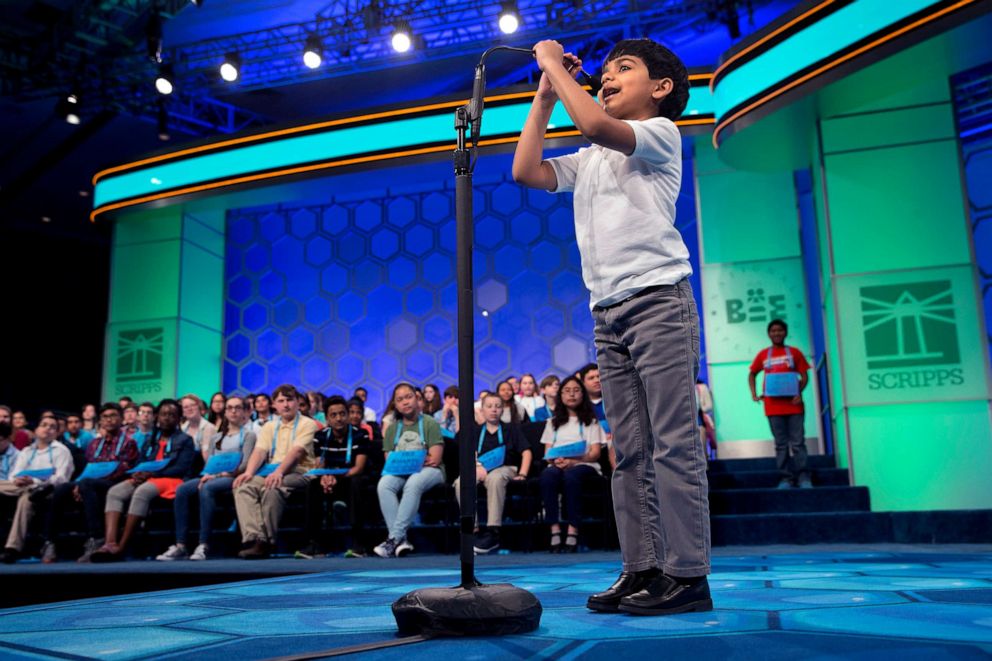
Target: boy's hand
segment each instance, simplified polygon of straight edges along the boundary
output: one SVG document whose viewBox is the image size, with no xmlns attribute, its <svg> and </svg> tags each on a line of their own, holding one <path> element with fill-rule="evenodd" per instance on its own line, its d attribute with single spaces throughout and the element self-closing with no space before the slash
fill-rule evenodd
<svg viewBox="0 0 992 661">
<path fill-rule="evenodd" d="M 549 102 L 553 102 L 557 101 L 557 94 L 553 88 L 546 73 L 542 73 L 536 95 L 536 98 Z"/>
<path fill-rule="evenodd" d="M 538 67 L 544 72 L 547 66 L 551 66 L 563 64 L 564 56 L 564 51 L 562 46 L 559 42 L 552 40 L 544 40 L 537 43 L 533 48 Z"/>
</svg>

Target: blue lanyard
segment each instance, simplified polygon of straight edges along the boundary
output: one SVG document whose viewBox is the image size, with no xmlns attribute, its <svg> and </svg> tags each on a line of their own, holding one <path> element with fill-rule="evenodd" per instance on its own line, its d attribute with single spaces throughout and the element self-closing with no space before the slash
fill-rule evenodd
<svg viewBox="0 0 992 661">
<path fill-rule="evenodd" d="M 397 424 L 397 428 L 394 440 L 394 450 L 397 448 L 403 428 L 405 424 L 404 420 L 401 416 Z M 423 415 L 418 415 L 418 433 L 421 440 L 425 447 L 427 445 L 424 433 Z"/>
<path fill-rule="evenodd" d="M 346 465 L 351 467 L 352 449 L 353 444 L 352 439 L 352 427 L 349 423 L 348 428 L 347 440 L 346 459 Z M 323 457 L 331 448 L 325 447 L 320 450 Z M 329 440 L 333 440 L 333 430 L 331 430 L 331 435 Z"/>
<path fill-rule="evenodd" d="M 80 449 L 80 442 L 82 439 L 82 430 L 76 439 L 73 439 L 70 433 L 68 431 L 64 432 L 62 440 L 67 444 L 71 444 Z"/>
<path fill-rule="evenodd" d="M 149 455 L 149 450 L 151 450 L 153 454 L 157 454 L 157 445 L 161 438 L 161 430 L 156 430 L 150 443 L 146 446 L 145 453 L 146 459 Z M 169 438 L 168 443 L 165 449 L 164 456 L 167 457 L 171 454 L 172 445 L 175 434 L 174 432 Z"/>
<path fill-rule="evenodd" d="M 586 440 L 584 437 L 584 427 L 583 423 L 579 422 L 579 431 L 580 441 L 585 442 Z M 553 446 L 557 441 L 557 433 L 558 433 L 557 429 L 553 429 Z"/>
<path fill-rule="evenodd" d="M 200 448 L 204 427 L 204 421 L 201 417 L 200 423 L 199 423 L 196 436 L 194 438 L 194 443 L 196 448 Z M 191 423 L 187 422 L 186 429 L 182 431 L 187 431 L 191 425 Z"/>
<path fill-rule="evenodd" d="M 279 430 L 282 420 L 281 415 L 276 424 L 271 448 L 270 452 L 270 456 L 275 456 L 277 446 Z M 290 443 L 291 445 L 296 436 L 297 427 L 302 414 L 298 413 L 294 421 Z"/>
<path fill-rule="evenodd" d="M 10 465 L 10 458 L 9 449 L 3 453 L 3 467 L 4 479 L 10 479 L 9 473 Z"/>
<path fill-rule="evenodd" d="M 552 411 L 550 408 L 549 404 L 545 403 L 544 409 L 547 413 L 547 414 L 550 419 L 553 415 Z"/>
<path fill-rule="evenodd" d="M 122 447 L 126 440 L 126 433 L 121 429 L 119 441 L 117 443 L 113 457 L 118 459 L 121 455 Z M 100 442 L 94 454 L 94 458 L 99 458 L 105 443 L 105 438 L 101 437 Z"/>
<path fill-rule="evenodd" d="M 789 350 L 787 346 L 783 345 L 788 363 L 790 372 L 795 370 L 794 363 L 791 351 Z M 774 346 L 768 348 L 766 356 L 765 367 L 766 372 L 771 367 L 772 353 Z"/>
<path fill-rule="evenodd" d="M 54 468 L 53 455 L 53 446 L 50 444 L 48 448 L 48 457 L 50 466 Z M 27 466 L 31 466 L 36 456 L 37 452 L 37 446 L 33 445 L 32 453 L 27 463 Z"/>
<path fill-rule="evenodd" d="M 487 427 L 483 425 L 480 435 L 478 445 L 477 454 L 481 454 L 484 440 L 485 436 L 487 432 Z M 503 431 L 501 423 L 498 427 L 497 436 L 498 434 L 498 446 L 502 446 L 504 442 L 503 439 Z"/>
</svg>

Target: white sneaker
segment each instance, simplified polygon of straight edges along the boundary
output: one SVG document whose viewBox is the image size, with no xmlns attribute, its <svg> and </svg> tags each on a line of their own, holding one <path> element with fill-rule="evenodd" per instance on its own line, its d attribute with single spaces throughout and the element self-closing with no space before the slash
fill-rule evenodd
<svg viewBox="0 0 992 661">
<path fill-rule="evenodd" d="M 385 541 L 376 546 L 373 550 L 376 555 L 383 558 L 393 557 L 395 554 L 397 546 L 397 542 L 391 538 L 387 538 Z"/>
<path fill-rule="evenodd" d="M 396 546 L 395 553 L 396 557 L 403 557 L 414 551 L 414 547 L 408 540 L 404 539 Z"/>
<path fill-rule="evenodd" d="M 208 555 L 209 547 L 205 544 L 200 543 L 195 549 L 193 553 L 189 556 L 189 560 L 194 561 L 202 561 L 208 559 Z"/>
<path fill-rule="evenodd" d="M 169 547 L 165 552 L 157 556 L 155 560 L 162 561 L 166 561 L 183 560 L 188 559 L 188 555 L 184 545 L 174 544 Z"/>
</svg>

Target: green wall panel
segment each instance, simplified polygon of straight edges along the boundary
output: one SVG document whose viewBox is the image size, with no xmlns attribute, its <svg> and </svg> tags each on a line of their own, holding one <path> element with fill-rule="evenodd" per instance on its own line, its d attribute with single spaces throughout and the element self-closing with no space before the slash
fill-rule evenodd
<svg viewBox="0 0 992 661">
<path fill-rule="evenodd" d="M 179 239 L 182 234 L 182 216 L 181 207 L 173 206 L 161 208 L 131 211 L 122 217 L 120 222 L 114 223 L 114 238 L 115 246 L 136 243 L 142 243 L 173 239 Z"/>
<path fill-rule="evenodd" d="M 802 262 L 800 258 L 791 258 L 727 264 L 706 264 L 702 270 L 707 349 L 707 359 L 710 364 L 745 360 L 750 362 L 759 351 L 768 346 L 767 325 L 772 319 L 781 318 L 789 324 L 789 343 L 811 356 L 809 337 L 809 320 Z"/>
<path fill-rule="evenodd" d="M 109 321 L 119 322 L 176 316 L 179 297 L 179 260 L 181 247 L 179 240 L 158 240 L 154 241 L 121 245 L 115 241 L 112 256 Z"/>
<path fill-rule="evenodd" d="M 980 336 L 972 267 L 964 266 L 844 277 L 837 280 L 843 349 L 845 400 L 848 407 L 897 402 L 989 398 L 982 340 Z"/>
<path fill-rule="evenodd" d="M 956 140 L 848 153 L 825 157 L 835 273 L 842 274 L 968 263 L 970 257 Z"/>
<path fill-rule="evenodd" d="M 698 140 L 695 151 L 697 160 L 695 167 L 699 214 L 706 222 L 702 223 L 701 251 L 703 263 L 719 263 L 796 256 L 800 254 L 797 208 L 792 173 L 754 173 L 731 170 L 717 160 L 710 145 Z"/>
<path fill-rule="evenodd" d="M 127 395 L 138 401 L 145 399 L 153 401 L 173 396 L 175 392 L 175 359 L 177 347 L 176 324 L 175 319 L 149 319 L 128 323 L 110 323 L 107 328 L 102 401 L 116 401 L 121 397 Z"/>
<path fill-rule="evenodd" d="M 178 345 L 177 394 L 184 394 L 190 392 L 198 394 L 205 399 L 221 388 L 221 367 L 224 359 L 221 354 L 222 342 L 222 331 L 209 329 L 183 320 L 178 325 L 180 335 Z"/>
<path fill-rule="evenodd" d="M 223 327 L 224 261 L 213 253 L 209 252 L 190 242 L 185 242 L 182 250 L 181 269 L 181 288 L 179 317 L 221 332 Z"/>
<path fill-rule="evenodd" d="M 939 139 L 956 140 L 956 131 L 953 115 L 947 102 L 935 105 L 894 109 L 887 112 L 865 113 L 829 119 L 822 124 L 823 149 L 826 155 L 847 151 L 861 151 L 894 145 L 904 145 Z"/>
<path fill-rule="evenodd" d="M 855 477 L 858 484 L 870 487 L 873 511 L 900 511 L 955 509 L 986 509 L 992 506 L 992 482 L 989 478 L 989 468 L 992 464 L 992 432 L 987 401 L 881 406 L 850 410 L 851 434 L 859 441 L 854 446 Z"/>
</svg>

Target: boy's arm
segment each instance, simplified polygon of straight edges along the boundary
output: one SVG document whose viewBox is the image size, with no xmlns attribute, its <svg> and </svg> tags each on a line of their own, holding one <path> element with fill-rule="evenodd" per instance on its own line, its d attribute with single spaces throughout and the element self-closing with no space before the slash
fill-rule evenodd
<svg viewBox="0 0 992 661">
<path fill-rule="evenodd" d="M 512 178 L 518 183 L 531 187 L 552 191 L 556 189 L 558 184 L 554 169 L 542 159 L 544 138 L 550 118 L 557 99 L 546 75 L 542 75 L 539 86 L 515 150 L 512 168 Z"/>
<path fill-rule="evenodd" d="M 576 81 L 565 67 L 563 61 L 563 49 L 557 41 L 547 40 L 538 43 L 534 48 L 538 66 L 544 73 L 577 128 L 587 140 L 595 144 L 630 155 L 637 146 L 634 131 L 627 122 L 610 117 Z"/>
</svg>

